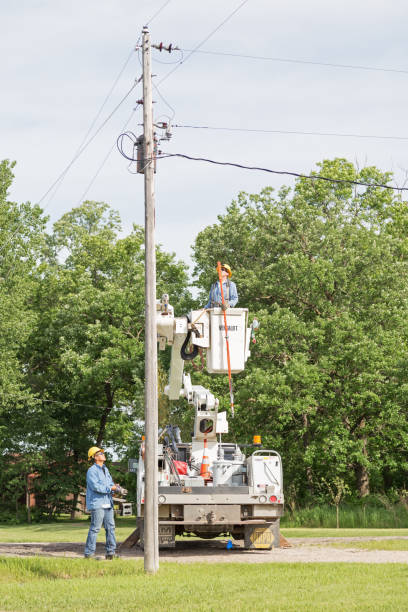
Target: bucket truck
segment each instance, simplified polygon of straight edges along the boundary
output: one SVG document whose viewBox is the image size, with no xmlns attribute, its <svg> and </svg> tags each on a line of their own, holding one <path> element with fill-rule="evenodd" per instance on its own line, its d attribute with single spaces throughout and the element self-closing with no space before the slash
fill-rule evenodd
<svg viewBox="0 0 408 612">
<path fill-rule="evenodd" d="M 230 368 L 232 373 L 241 373 L 250 354 L 249 348 L 251 329 L 248 325 L 248 310 L 244 308 L 229 308 L 226 312 L 227 330 L 224 323 L 224 313 L 221 308 L 193 311 L 183 317 L 176 317 L 166 294 L 161 301 L 157 303 L 157 328 L 159 348 L 172 347 L 169 380 L 165 392 L 170 400 L 178 401 L 183 398 L 195 409 L 194 431 L 191 442 L 182 442 L 179 427 L 167 426 L 161 433 L 158 444 L 158 485 L 159 547 L 175 547 L 175 535 L 194 534 L 201 538 L 214 538 L 220 535 L 230 535 L 235 539 L 243 540 L 246 549 L 269 549 L 279 546 L 279 523 L 284 506 L 281 457 L 276 450 L 254 449 L 254 445 L 239 446 L 222 438 L 228 434 L 227 412 L 219 412 L 219 401 L 207 388 L 192 384 L 190 375 L 184 372 L 184 362 L 194 357 L 199 350 L 206 352 L 206 368 L 209 373 L 227 373 L 226 330 L 230 349 Z M 137 512 L 140 543 L 143 547 L 144 501 L 144 446 L 142 442 L 138 464 L 137 493 Z M 187 346 L 192 346 L 192 352 L 187 352 Z M 206 466 L 203 470 L 203 454 Z"/>
</svg>

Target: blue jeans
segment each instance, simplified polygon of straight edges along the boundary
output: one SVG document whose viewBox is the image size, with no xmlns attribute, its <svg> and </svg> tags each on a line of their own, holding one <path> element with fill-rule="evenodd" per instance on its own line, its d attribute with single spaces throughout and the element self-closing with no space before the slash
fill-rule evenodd
<svg viewBox="0 0 408 612">
<path fill-rule="evenodd" d="M 96 549 L 96 542 L 98 533 L 103 525 L 105 529 L 106 539 L 106 554 L 109 555 L 115 554 L 116 546 L 114 514 L 113 508 L 99 508 L 90 511 L 91 517 L 91 522 L 85 546 L 85 556 L 90 556 L 94 554 Z"/>
</svg>

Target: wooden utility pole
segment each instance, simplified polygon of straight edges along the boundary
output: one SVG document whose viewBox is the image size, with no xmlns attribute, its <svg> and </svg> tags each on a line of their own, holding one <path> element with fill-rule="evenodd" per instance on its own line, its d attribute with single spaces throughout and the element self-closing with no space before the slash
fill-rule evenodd
<svg viewBox="0 0 408 612">
<path fill-rule="evenodd" d="M 157 572 L 159 568 L 158 526 L 158 478 L 157 455 L 158 427 L 157 357 L 156 304 L 156 276 L 155 231 L 154 178 L 154 141 L 152 100 L 151 55 L 150 35 L 148 29 L 144 26 L 143 31 L 143 113 L 144 135 L 144 165 L 145 219 L 145 436 L 145 489 L 144 512 L 144 568 L 146 573 L 153 574 Z"/>
</svg>

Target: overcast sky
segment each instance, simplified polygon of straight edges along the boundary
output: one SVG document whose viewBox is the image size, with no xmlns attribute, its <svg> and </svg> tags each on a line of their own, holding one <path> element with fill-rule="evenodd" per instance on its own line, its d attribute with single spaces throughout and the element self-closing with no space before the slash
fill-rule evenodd
<svg viewBox="0 0 408 612">
<path fill-rule="evenodd" d="M 406 117 L 408 105 L 407 17 L 408 6 L 404 0 L 344 0 L 339 3 L 318 0 L 300 1 L 248 0 L 199 50 L 287 59 L 399 69 L 407 73 L 372 71 L 194 53 L 158 87 L 171 109 L 155 91 L 154 117 L 163 120 L 169 115 L 175 124 L 256 129 L 403 136 L 406 140 L 349 138 L 321 136 L 199 130 L 174 128 L 172 141 L 161 145 L 165 151 L 290 171 L 309 172 L 319 160 L 339 156 L 394 172 L 400 185 L 408 167 Z M 191 51 L 241 4 L 243 0 L 170 0 L 165 6 L 165 0 L 0 0 L 1 38 L 0 157 L 17 161 L 15 182 L 11 192 L 12 200 L 38 202 L 71 160 L 129 55 L 130 59 L 93 130 L 101 124 L 142 73 L 137 52 L 131 53 L 144 25 L 163 5 L 163 9 L 149 24 L 152 42 L 170 43 Z M 213 223 L 239 191 L 258 192 L 262 187 L 292 184 L 292 179 L 173 158 L 160 160 L 156 177 L 157 241 L 189 262 L 191 244 L 200 230 Z M 82 196 L 132 112 L 141 93 L 141 85 L 126 100 L 70 170 L 54 195 L 41 202 L 53 222 L 82 201 Z M 115 147 L 87 194 L 86 199 L 106 201 L 119 211 L 126 234 L 134 223 L 143 224 L 143 176 L 129 173 L 128 164 Z M 153 52 L 153 71 L 157 83 L 178 64 L 165 65 L 159 62 L 179 62 L 181 55 Z M 141 110 L 136 110 L 127 128 L 140 135 Z"/>
</svg>

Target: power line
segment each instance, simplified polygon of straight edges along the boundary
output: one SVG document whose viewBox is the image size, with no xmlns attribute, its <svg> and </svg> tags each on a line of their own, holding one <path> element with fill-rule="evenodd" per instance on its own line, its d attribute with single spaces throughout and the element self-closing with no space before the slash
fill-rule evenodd
<svg viewBox="0 0 408 612">
<path fill-rule="evenodd" d="M 113 144 L 110 148 L 99 167 L 86 188 L 78 202 L 77 206 L 79 206 L 84 200 L 87 194 L 109 158 L 113 150 L 117 144 L 115 140 Z M 139 102 L 136 106 L 132 111 L 129 117 L 123 126 L 121 131 L 123 132 L 126 128 L 134 114 L 139 105 Z"/>
<path fill-rule="evenodd" d="M 234 167 L 242 169 L 259 171 L 281 175 L 286 175 L 313 180 L 320 180 L 333 183 L 344 184 L 350 184 L 360 186 L 375 187 L 398 191 L 408 191 L 408 187 L 394 187 L 389 185 L 378 183 L 372 183 L 356 181 L 349 179 L 337 179 L 326 177 L 319 175 L 307 175 L 290 171 L 281 171 L 255 166 L 251 166 L 230 162 L 222 162 L 206 158 L 196 157 L 183 154 L 176 154 L 164 153 L 163 155 L 159 155 L 158 158 L 175 157 L 181 158 L 194 161 L 199 161 L 217 165 Z"/>
<path fill-rule="evenodd" d="M 79 148 L 79 150 L 90 133 L 96 121 L 107 102 L 115 87 L 119 79 L 123 73 L 132 55 L 137 49 L 140 39 L 140 35 L 137 42 L 133 48 L 110 90 L 90 127 Z M 92 186 L 111 154 L 116 145 L 116 141 L 115 141 L 100 165 L 80 198 L 79 203 L 84 200 L 89 190 Z M 166 0 L 162 6 L 147 20 L 146 25 L 151 24 L 172 0 Z M 122 128 L 121 133 L 125 130 L 140 103 L 137 103 L 130 116 Z M 155 85 L 157 92 L 162 99 L 173 112 L 174 114 L 174 110 L 167 102 L 159 91 Z"/>
<path fill-rule="evenodd" d="M 79 152 L 86 141 L 108 101 L 112 94 L 119 80 L 127 66 L 132 56 L 135 51 L 133 47 L 125 62 L 114 81 L 112 85 L 95 116 L 90 125 L 77 150 L 75 154 L 79 153 Z M 64 174 L 51 195 L 47 202 L 46 206 L 48 207 L 58 191 L 62 184 L 66 175 Z"/>
<path fill-rule="evenodd" d="M 133 54 L 135 53 L 140 37 L 126 59 L 124 64 L 118 74 L 90 125 L 75 154 L 79 156 L 82 152 L 81 150 L 97 121 L 113 92 L 118 82 L 126 68 Z M 66 175 L 65 171 L 51 188 L 52 189 L 55 184 L 59 182 L 54 192 L 48 201 L 46 207 L 48 207 L 50 203 L 55 196 Z M 172 0 L 167 0 L 148 20 L 146 24 L 150 24 L 165 8 Z M 40 199 L 38 203 L 41 203 L 48 193 Z M 104 164 L 103 163 L 97 174 L 100 172 Z M 96 175 L 90 184 L 96 179 Z M 113 144 L 112 151 L 115 146 Z M 92 138 L 90 142 L 94 139 Z M 127 121 L 125 125 L 127 125 Z M 109 153 L 107 158 L 109 157 Z"/>
<path fill-rule="evenodd" d="M 324 132 L 306 131 L 284 130 L 273 129 L 239 128 L 224 126 L 210 126 L 194 125 L 172 124 L 172 127 L 177 128 L 197 129 L 221 131 L 241 132 L 252 133 L 271 133 L 293 135 L 304 135 L 321 136 L 368 139 L 395 140 L 399 140 L 403 141 L 408 140 L 408 136 L 373 135 L 369 134 L 340 133 L 336 132 Z"/>
<path fill-rule="evenodd" d="M 196 48 L 192 50 L 186 49 L 180 49 L 187 53 L 198 53 L 217 56 L 222 56 L 256 60 L 276 62 L 310 65 L 337 68 L 369 71 L 393 73 L 408 74 L 408 70 L 393 68 L 387 68 L 370 66 L 347 64 L 341 64 L 329 62 L 322 62 L 307 60 L 295 59 L 278 57 L 258 56 L 254 55 L 225 52 L 199 50 Z"/>
<path fill-rule="evenodd" d="M 183 62 L 184 55 L 182 51 L 176 47 L 172 51 L 172 52 L 176 51 L 180 53 L 180 55 L 179 59 L 177 59 L 170 61 L 164 61 L 160 60 L 156 57 L 152 60 L 156 63 L 158 63 L 163 65 L 167 65 L 182 64 Z M 154 47 L 154 45 L 151 46 Z"/>
<path fill-rule="evenodd" d="M 122 156 L 129 161 L 133 162 L 137 161 L 137 157 L 134 157 L 135 148 L 137 147 L 137 138 L 135 134 L 130 131 L 122 133 L 118 136 L 116 143 L 118 150 Z M 130 156 L 125 153 L 124 146 L 124 140 L 127 139 L 132 143 L 132 155 Z"/>
<path fill-rule="evenodd" d="M 38 201 L 37 204 L 40 204 L 61 178 L 65 175 L 75 162 L 86 149 L 99 133 L 135 88 L 138 83 L 140 79 L 134 81 L 135 82 L 129 90 L 121 100 L 115 107 L 102 123 L 93 135 L 84 144 L 80 150 L 75 154 L 73 158 L 69 163 L 64 170 L 45 193 Z"/>
<path fill-rule="evenodd" d="M 140 81 L 142 77 L 134 81 L 135 82 L 126 94 L 106 118 L 92 136 L 75 155 L 63 171 L 38 201 L 36 205 L 39 205 L 57 184 L 66 174 L 75 162 L 99 133 L 131 93 Z M 3 244 L 0 248 L 0 255 L 8 245 L 17 235 L 23 224 L 19 224 L 14 232 Z M 46 210 L 47 206 L 45 206 L 43 210 Z"/>
<path fill-rule="evenodd" d="M 137 48 L 140 37 L 139 37 L 138 41 L 129 54 L 126 59 L 124 64 L 119 72 L 106 96 L 101 105 L 90 125 L 86 133 L 79 146 L 75 155 L 82 153 L 81 149 L 91 132 L 108 101 L 112 94 L 118 82 L 126 68 L 132 56 L 135 52 Z M 165 8 L 172 0 L 166 0 L 166 2 L 148 19 L 147 24 L 150 24 Z M 59 186 L 58 186 L 52 197 L 54 197 L 56 193 Z M 64 174 L 61 179 L 61 184 L 65 176 Z M 44 198 L 43 198 L 37 203 L 40 203 Z M 50 201 L 48 201 L 47 206 L 49 205 Z"/>
<path fill-rule="evenodd" d="M 175 114 L 174 110 L 164 97 L 158 88 L 159 84 L 160 85 L 172 75 L 183 64 L 204 44 L 232 18 L 249 0 L 243 0 L 237 7 L 202 40 L 184 57 L 183 51 L 181 60 L 177 62 L 173 69 L 170 70 L 158 83 L 153 85 L 157 92 L 160 97 L 163 101 L 172 111 L 174 118 Z M 176 49 L 180 52 L 182 50 Z M 140 56 L 139 59 L 140 62 Z"/>
<path fill-rule="evenodd" d="M 140 39 L 140 35 L 137 43 L 128 56 L 124 64 L 102 104 L 90 126 L 73 158 L 62 172 L 37 202 L 37 206 L 41 203 L 55 187 L 56 188 L 53 194 L 52 194 L 43 210 L 46 210 L 59 188 L 68 171 L 91 143 L 127 98 L 142 78 L 137 79 L 130 89 L 102 123 L 89 140 L 86 140 L 89 135 L 119 80 L 138 45 Z M 0 248 L 0 255 L 6 247 L 17 235 L 22 225 L 20 224 L 15 231 L 3 244 Z M 87 191 L 91 186 L 107 160 L 115 145 L 113 145 L 107 156 L 103 160 L 102 164 L 88 186 Z M 147 23 L 151 23 L 162 11 L 169 4 L 171 0 L 167 0 L 153 16 L 149 19 Z"/>
<path fill-rule="evenodd" d="M 175 110 L 162 94 L 157 85 L 156 85 L 152 82 L 153 87 L 159 96 L 168 108 L 172 111 L 172 115 L 171 120 L 174 118 L 176 113 Z"/>
<path fill-rule="evenodd" d="M 160 85 L 183 64 L 204 44 L 232 18 L 249 0 L 243 0 L 222 22 L 218 25 L 200 42 L 191 50 L 187 56 L 186 56 L 171 70 L 159 81 L 158 85 Z"/>
<path fill-rule="evenodd" d="M 172 0 L 167 0 L 154 14 L 146 23 L 146 27 L 147 26 L 158 16 L 171 1 Z"/>
<path fill-rule="evenodd" d="M 114 90 L 119 80 L 127 66 L 132 56 L 135 52 L 135 48 L 133 47 L 124 64 L 113 83 L 101 106 L 98 111 L 94 119 L 91 124 L 91 125 L 78 148 L 78 151 L 82 147 L 92 130 L 103 109 L 108 101 Z"/>
<path fill-rule="evenodd" d="M 152 84 L 162 100 L 171 110 L 174 118 L 175 112 L 172 106 L 167 101 L 158 88 L 161 84 L 171 76 L 183 64 L 204 44 L 232 18 L 249 0 L 243 0 L 233 11 L 224 18 L 222 22 L 217 25 L 214 29 L 189 52 L 187 56 L 184 57 L 184 53 L 179 49 L 174 48 L 174 50 L 181 51 L 182 55 L 181 60 L 175 62 L 176 65 L 156 84 Z M 169 3 L 167 2 L 159 12 Z M 136 47 L 138 50 L 138 47 L 140 36 Z M 139 61 L 141 64 L 140 58 L 138 53 Z"/>
</svg>

